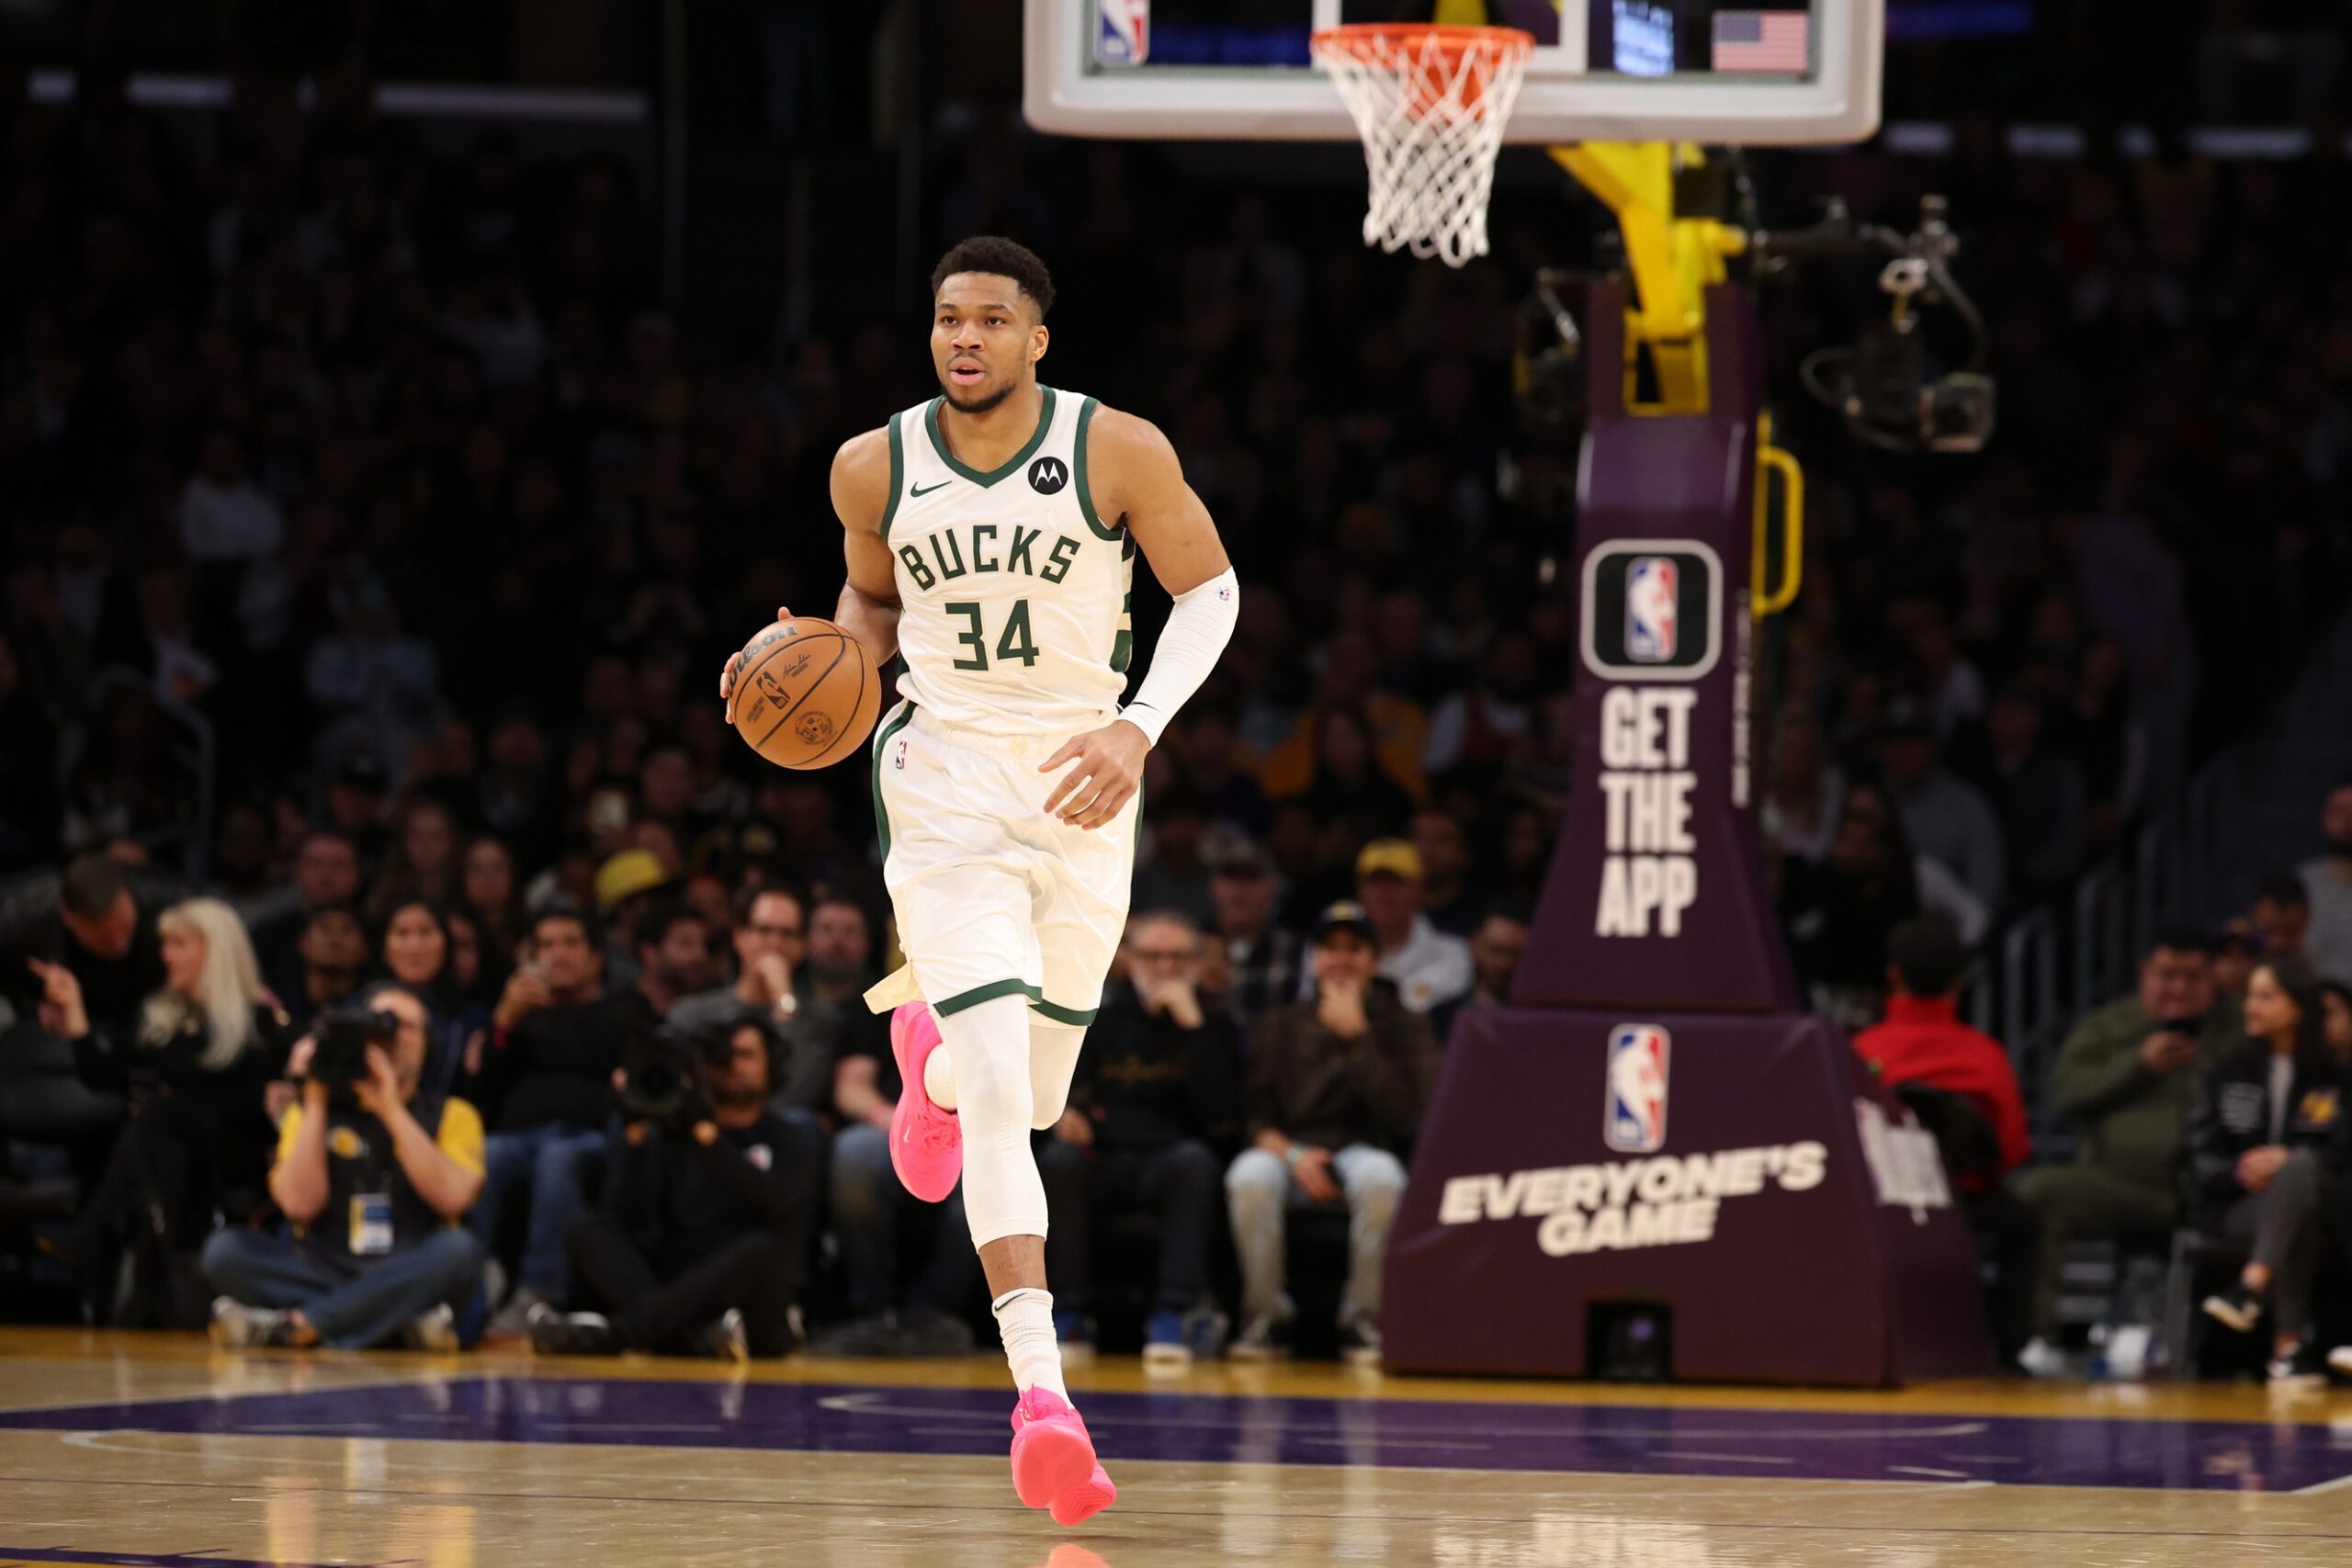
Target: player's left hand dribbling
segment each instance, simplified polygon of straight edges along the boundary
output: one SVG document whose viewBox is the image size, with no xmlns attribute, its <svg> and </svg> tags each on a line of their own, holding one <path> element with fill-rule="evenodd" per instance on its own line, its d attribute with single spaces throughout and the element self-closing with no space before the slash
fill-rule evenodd
<svg viewBox="0 0 2352 1568">
<path fill-rule="evenodd" d="M 1149 738 L 1132 721 L 1115 718 L 1110 725 L 1072 738 L 1038 768 L 1042 773 L 1068 765 L 1068 769 L 1044 804 L 1044 811 L 1068 824 L 1092 830 L 1113 820 L 1139 787 L 1145 759 L 1150 749 Z"/>
</svg>

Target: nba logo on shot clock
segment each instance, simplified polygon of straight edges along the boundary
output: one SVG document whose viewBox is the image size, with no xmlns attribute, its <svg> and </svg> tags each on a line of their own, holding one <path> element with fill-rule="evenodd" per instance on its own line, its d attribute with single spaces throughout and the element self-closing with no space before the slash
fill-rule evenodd
<svg viewBox="0 0 2352 1568">
<path fill-rule="evenodd" d="M 1678 569 L 1673 559 L 1654 556 L 1637 556 L 1627 561 L 1626 573 L 1624 649 L 1629 660 L 1644 663 L 1663 663 L 1674 660 L 1678 645 Z"/>
<path fill-rule="evenodd" d="M 1131 67 L 1146 64 L 1149 56 L 1150 0 L 1097 0 L 1098 17 L 1095 39 L 1095 62 L 1104 68 Z"/>
<path fill-rule="evenodd" d="M 1667 1125 L 1670 1036 L 1665 1029 L 1654 1024 L 1620 1023 L 1611 1031 L 1607 1071 L 1604 1141 L 1609 1148 L 1623 1154 L 1653 1154 L 1664 1146 Z"/>
</svg>

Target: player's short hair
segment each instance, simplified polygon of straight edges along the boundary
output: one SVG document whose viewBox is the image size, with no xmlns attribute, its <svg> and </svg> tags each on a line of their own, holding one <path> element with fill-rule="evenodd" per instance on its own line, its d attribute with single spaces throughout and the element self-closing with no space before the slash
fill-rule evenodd
<svg viewBox="0 0 2352 1568">
<path fill-rule="evenodd" d="M 1014 241 L 999 236 L 975 236 L 957 243 L 944 254 L 932 274 L 931 284 L 934 299 L 947 276 L 960 273 L 985 273 L 1011 277 L 1035 304 L 1041 320 L 1048 313 L 1055 298 L 1054 283 L 1045 263 L 1033 251 Z"/>
</svg>

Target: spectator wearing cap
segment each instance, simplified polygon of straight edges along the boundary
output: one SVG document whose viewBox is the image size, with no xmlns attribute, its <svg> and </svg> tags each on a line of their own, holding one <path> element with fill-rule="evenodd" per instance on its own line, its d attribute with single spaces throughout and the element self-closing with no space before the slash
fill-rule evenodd
<svg viewBox="0 0 2352 1568">
<path fill-rule="evenodd" d="M 2213 938 L 2192 926 L 2163 929 L 2140 965 L 2134 990 L 2078 1021 L 2061 1046 L 2047 1082 L 2051 1106 L 2080 1125 L 2081 1140 L 2073 1163 L 2037 1168 L 2019 1177 L 2017 1192 L 2040 1217 L 2039 1271 L 2032 1322 L 2039 1344 L 2028 1348 L 2024 1364 L 2037 1374 L 2054 1372 L 2064 1365 L 2055 1349 L 2063 1265 L 2070 1243 L 2097 1241 L 2143 1247 L 2162 1247 L 2177 1213 L 2176 1178 L 2189 1112 L 2202 1069 L 2242 1038 L 2233 1008 L 2216 993 Z"/>
<path fill-rule="evenodd" d="M 1358 898 L 1373 926 L 1379 950 L 1378 975 L 1394 983 L 1404 1004 L 1414 1012 L 1430 1013 L 1444 1009 L 1469 992 L 1476 975 L 1467 942 L 1438 931 L 1423 909 L 1423 868 L 1419 853 L 1410 840 L 1382 838 L 1365 845 L 1356 860 Z"/>
<path fill-rule="evenodd" d="M 2000 911 L 2007 888 L 2007 851 L 1997 818 L 1982 794 L 1941 766 L 1934 728 L 1916 703 L 1905 698 L 1891 705 L 1879 747 L 1885 780 L 1914 852 L 1952 874 L 1988 915 Z"/>
<path fill-rule="evenodd" d="M 1150 801 L 1146 830 L 1149 853 L 1134 874 L 1131 902 L 1136 909 L 1176 909 L 1198 924 L 1214 919 L 1215 905 L 1210 886 L 1211 875 L 1200 852 L 1208 824 L 1205 801 L 1194 791 L 1179 785 Z"/>
<path fill-rule="evenodd" d="M 1272 857 L 1254 840 L 1227 829 L 1213 833 L 1204 852 L 1216 912 L 1215 939 L 1223 945 L 1232 978 L 1226 1000 L 1234 1018 L 1246 1028 L 1269 1010 L 1298 996 L 1303 945 L 1297 933 L 1275 922 L 1280 886 Z"/>
<path fill-rule="evenodd" d="M 496 1254 L 501 1224 L 511 1208 L 527 1212 L 514 1292 L 492 1325 L 494 1332 L 522 1332 L 533 1305 L 562 1303 L 569 1279 L 563 1235 L 604 1156 L 612 1075 L 622 1066 L 631 1042 L 654 1027 L 651 1005 L 633 988 L 605 996 L 603 935 L 591 917 L 567 908 L 550 908 L 535 919 L 526 959 L 510 978 L 496 1006 L 475 1092 L 490 1132 L 485 1146 L 485 1183 L 470 1219 L 486 1249 Z"/>
<path fill-rule="evenodd" d="M 254 928 L 253 941 L 265 982 L 278 996 L 291 998 L 301 990 L 303 962 L 299 946 L 310 911 L 328 905 L 356 903 L 361 892 L 362 868 L 357 847 L 348 835 L 329 829 L 314 829 L 303 835 L 291 872 L 297 907 Z"/>
<path fill-rule="evenodd" d="M 1345 900 L 1327 908 L 1317 921 L 1311 995 L 1272 1012 L 1259 1023 L 1248 1055 L 1244 1106 L 1248 1146 L 1228 1168 L 1226 1183 L 1232 1229 L 1243 1273 L 1243 1327 L 1231 1353 L 1245 1359 L 1280 1355 L 1295 1309 L 1284 1289 L 1284 1216 L 1292 1206 L 1344 1204 L 1350 1217 L 1351 1263 L 1340 1306 L 1342 1350 L 1352 1360 L 1377 1360 L 1381 1274 L 1387 1236 L 1405 1182 L 1404 1154 L 1416 1134 L 1436 1078 L 1438 1051 L 1427 1020 L 1407 1009 L 1377 976 L 1378 947 L 1372 918 L 1362 905 Z"/>
<path fill-rule="evenodd" d="M 616 947 L 606 954 L 606 976 L 614 985 L 627 985 L 636 977 L 637 961 L 635 951 L 624 940 L 649 907 L 653 894 L 670 880 L 659 856 L 647 848 L 624 848 L 604 859 L 595 872 L 594 886 L 597 912 Z"/>
<path fill-rule="evenodd" d="M 2310 908 L 2310 920 L 2304 942 L 2304 954 L 2321 975 L 2335 981 L 2352 983 L 2352 778 L 2346 778 L 2329 791 L 2323 807 L 2320 825 L 2326 852 L 2304 863 L 2298 871 Z"/>
<path fill-rule="evenodd" d="M 2261 938 L 2264 960 L 2303 956 L 2313 911 L 2302 879 L 2290 873 L 2275 873 L 2262 880 L 2250 912 L 2252 926 Z"/>
<path fill-rule="evenodd" d="M 1467 829 L 1460 813 L 1442 806 L 1418 809 L 1411 821 L 1411 839 L 1422 866 L 1422 902 L 1427 918 L 1439 932 L 1467 939 L 1481 923 L 1488 905 L 1483 889 L 1476 886 Z"/>
<path fill-rule="evenodd" d="M 1208 1301 L 1210 1254 L 1219 1173 L 1240 1141 L 1242 1061 L 1239 1032 L 1230 1017 L 1212 1010 L 1198 989 L 1202 932 L 1181 910 L 1151 910 L 1135 916 L 1125 933 L 1126 978 L 1107 989 L 1071 1086 L 1069 1106 L 1037 1158 L 1050 1209 L 1047 1259 L 1064 1341 L 1091 1341 L 1090 1221 L 1103 1213 L 1147 1212 L 1155 1219 L 1160 1242 L 1152 1310 L 1146 1325 L 1146 1366 L 1182 1366 L 1193 1358 L 1186 1320 Z"/>
</svg>

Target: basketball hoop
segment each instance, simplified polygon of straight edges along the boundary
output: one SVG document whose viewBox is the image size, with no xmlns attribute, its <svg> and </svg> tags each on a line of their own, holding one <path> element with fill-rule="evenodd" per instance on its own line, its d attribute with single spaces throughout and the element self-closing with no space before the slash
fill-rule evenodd
<svg viewBox="0 0 2352 1568">
<path fill-rule="evenodd" d="M 1460 266 L 1488 251 L 1486 217 L 1501 136 L 1535 44 L 1531 33 L 1509 28 L 1356 24 L 1317 30 L 1311 37 L 1311 56 L 1331 78 L 1364 139 L 1371 197 L 1363 232 L 1367 243 Z"/>
</svg>

